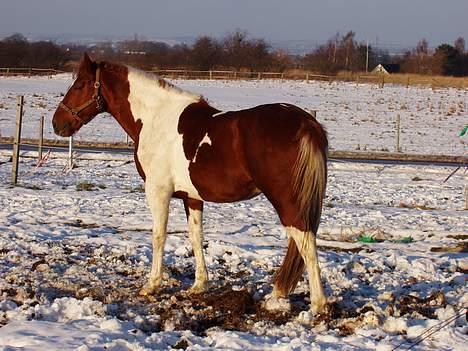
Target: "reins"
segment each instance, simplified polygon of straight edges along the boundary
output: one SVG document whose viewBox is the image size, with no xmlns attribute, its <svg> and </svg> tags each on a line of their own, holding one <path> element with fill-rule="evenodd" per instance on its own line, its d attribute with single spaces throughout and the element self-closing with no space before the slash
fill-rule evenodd
<svg viewBox="0 0 468 351">
<path fill-rule="evenodd" d="M 75 108 L 71 108 L 62 102 L 60 102 L 59 107 L 70 113 L 73 118 L 78 121 L 81 125 L 85 125 L 89 122 L 82 119 L 79 114 L 93 104 L 96 103 L 97 110 L 100 112 L 104 112 L 103 100 L 100 91 L 101 86 L 100 79 L 100 67 L 98 66 L 96 70 L 96 74 L 94 86 L 94 93 L 92 96 L 92 98 L 81 105 Z"/>
</svg>

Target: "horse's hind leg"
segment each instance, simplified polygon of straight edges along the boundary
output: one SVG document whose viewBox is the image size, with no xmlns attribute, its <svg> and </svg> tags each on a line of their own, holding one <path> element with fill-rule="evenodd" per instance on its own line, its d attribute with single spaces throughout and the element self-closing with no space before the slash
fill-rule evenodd
<svg viewBox="0 0 468 351">
<path fill-rule="evenodd" d="M 309 282 L 310 298 L 311 302 L 310 306 L 311 312 L 315 314 L 323 312 L 326 308 L 327 301 L 321 280 L 317 251 L 315 234 L 311 232 L 304 232 L 293 227 L 286 227 L 286 230 L 289 237 L 293 239 L 306 265 L 307 273 L 308 271 Z"/>
<path fill-rule="evenodd" d="M 190 293 L 200 293 L 206 291 L 207 286 L 208 276 L 203 251 L 203 239 L 202 224 L 203 202 L 198 200 L 190 199 L 184 199 L 184 205 L 188 221 L 188 229 L 190 241 L 191 241 L 196 263 L 195 281 L 193 285 L 190 289 Z"/>
</svg>

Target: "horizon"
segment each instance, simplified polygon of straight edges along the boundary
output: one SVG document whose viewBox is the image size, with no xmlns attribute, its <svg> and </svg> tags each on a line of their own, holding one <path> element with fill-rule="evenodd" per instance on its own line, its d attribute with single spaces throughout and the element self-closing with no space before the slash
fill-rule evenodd
<svg viewBox="0 0 468 351">
<path fill-rule="evenodd" d="M 137 37 L 165 41 L 181 39 L 193 40 L 202 35 L 219 38 L 238 29 L 245 31 L 253 38 L 261 38 L 272 44 L 283 42 L 307 42 L 314 47 L 324 43 L 338 33 L 342 35 L 349 31 L 355 31 L 357 42 L 368 42 L 373 47 L 390 50 L 401 50 L 415 47 L 420 40 L 426 39 L 432 49 L 443 43 L 452 44 L 459 36 L 468 39 L 468 22 L 464 19 L 468 10 L 468 2 L 464 0 L 452 0 L 449 4 L 434 0 L 395 0 L 390 3 L 382 0 L 356 0 L 352 2 L 344 0 L 331 0 L 326 3 L 313 4 L 307 0 L 296 0 L 285 6 L 280 0 L 205 0 L 195 3 L 188 3 L 181 0 L 140 0 L 131 4 L 124 0 L 103 0 L 97 3 L 92 0 L 83 0 L 78 3 L 68 0 L 44 0 L 32 3 L 26 0 L 4 2 L 0 14 L 0 35 L 4 37 L 18 32 L 29 38 L 46 38 L 53 41 L 60 37 L 87 38 L 102 41 L 115 38 L 128 39 Z"/>
<path fill-rule="evenodd" d="M 171 46 L 185 44 L 190 46 L 195 42 L 197 38 L 206 34 L 201 34 L 197 36 L 185 36 L 163 37 L 141 35 L 136 33 L 125 35 L 111 35 L 66 33 L 58 34 L 38 34 L 30 33 L 12 32 L 10 33 L 0 33 L 0 40 L 16 34 L 23 35 L 29 42 L 48 41 L 61 45 L 72 44 L 87 46 L 98 45 L 107 42 L 116 43 L 121 41 L 132 40 L 148 41 L 165 43 Z M 318 40 L 310 39 L 289 39 L 273 40 L 253 35 L 246 30 L 249 38 L 260 39 L 264 39 L 270 45 L 272 49 L 280 49 L 287 50 L 289 54 L 305 54 L 315 49 L 331 40 L 331 37 Z M 428 41 L 428 49 L 436 49 L 439 45 L 446 44 L 453 45 L 457 37 L 450 41 L 435 43 L 431 43 L 425 37 L 412 44 L 408 45 L 393 43 L 386 43 L 380 42 L 378 38 L 368 42 L 369 46 L 373 48 L 389 52 L 391 54 L 402 54 L 407 51 L 415 48 L 420 40 L 424 39 Z M 359 44 L 367 42 L 359 38 L 358 33 L 356 33 L 356 40 Z M 222 39 L 223 35 L 217 36 L 209 36 L 215 39 Z M 347 32 L 337 32 L 335 34 L 343 35 Z M 245 30 L 237 28 L 236 30 L 244 31 Z M 233 33 L 235 30 L 224 34 Z"/>
</svg>

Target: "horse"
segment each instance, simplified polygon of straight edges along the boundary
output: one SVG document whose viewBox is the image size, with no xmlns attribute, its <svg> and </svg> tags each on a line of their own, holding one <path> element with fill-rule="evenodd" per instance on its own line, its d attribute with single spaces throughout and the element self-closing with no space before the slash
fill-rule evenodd
<svg viewBox="0 0 468 351">
<path fill-rule="evenodd" d="M 262 193 L 271 202 L 288 236 L 288 246 L 284 259 L 273 280 L 271 299 L 286 298 L 293 291 L 306 268 L 308 273 L 310 294 L 310 312 L 317 315 L 327 310 L 327 301 L 321 280 L 317 256 L 316 235 L 320 220 L 327 179 L 327 156 L 328 144 L 326 131 L 313 116 L 297 106 L 283 103 L 266 104 L 237 111 L 221 111 L 212 106 L 201 96 L 181 89 L 154 74 L 147 73 L 132 67 L 105 61 L 96 63 L 85 53 L 80 63 L 76 79 L 55 111 L 52 122 L 55 133 L 63 137 L 71 136 L 103 111 L 111 114 L 134 142 L 134 158 L 137 170 L 145 183 L 145 194 L 153 219 L 152 238 L 153 256 L 149 278 L 140 291 L 141 295 L 155 294 L 162 283 L 163 258 L 170 199 L 175 198 L 183 200 L 188 222 L 188 232 L 195 258 L 195 280 L 188 292 L 196 294 L 207 291 L 208 275 L 203 252 L 202 214 L 204 201 L 226 203 L 250 199 Z"/>
</svg>

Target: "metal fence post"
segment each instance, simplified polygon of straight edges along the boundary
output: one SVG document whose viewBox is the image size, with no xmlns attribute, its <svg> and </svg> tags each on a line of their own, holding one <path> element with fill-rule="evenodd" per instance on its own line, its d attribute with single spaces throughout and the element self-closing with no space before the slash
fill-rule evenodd
<svg viewBox="0 0 468 351">
<path fill-rule="evenodd" d="M 21 138 L 21 134 L 22 120 L 24 100 L 24 96 L 17 96 L 17 100 L 16 123 L 16 129 L 13 148 L 12 163 L 13 161 L 12 170 L 12 176 L 11 180 L 13 185 L 17 185 L 18 173 L 19 157 Z"/>
<path fill-rule="evenodd" d="M 38 162 L 39 160 L 39 163 L 42 158 L 43 139 L 44 121 L 44 116 L 42 116 L 40 117 L 39 130 L 38 149 Z"/>
<path fill-rule="evenodd" d="M 72 169 L 73 167 L 73 136 L 70 136 L 69 139 L 69 169 Z"/>
<path fill-rule="evenodd" d="M 400 114 L 398 114 L 396 118 L 396 143 L 395 148 L 397 153 L 400 152 Z"/>
</svg>

